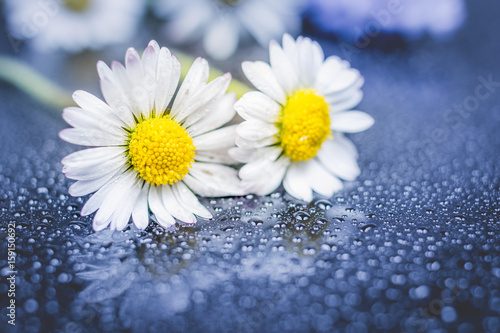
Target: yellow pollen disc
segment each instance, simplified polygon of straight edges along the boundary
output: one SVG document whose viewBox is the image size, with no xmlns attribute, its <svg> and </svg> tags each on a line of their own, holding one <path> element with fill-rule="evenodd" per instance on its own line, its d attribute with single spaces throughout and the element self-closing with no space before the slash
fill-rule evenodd
<svg viewBox="0 0 500 333">
<path fill-rule="evenodd" d="M 127 149 L 129 160 L 134 169 L 144 180 L 153 185 L 159 185 L 172 184 L 180 180 L 188 173 L 195 156 L 195 147 L 192 139 L 184 128 L 175 121 L 166 116 L 151 118 L 140 121 L 129 135 L 127 143 Z"/>
<path fill-rule="evenodd" d="M 90 0 L 66 0 L 65 3 L 66 7 L 67 7 L 72 10 L 75 11 L 79 12 L 84 10 L 88 7 Z"/>
<path fill-rule="evenodd" d="M 280 118 L 280 133 L 281 145 L 286 156 L 290 157 L 292 161 L 304 161 L 309 159 L 315 157 L 322 144 L 331 134 L 330 126 L 329 107 L 323 96 L 319 95 L 312 89 L 303 89 L 298 91 L 289 97 L 286 104 L 282 110 Z"/>
</svg>

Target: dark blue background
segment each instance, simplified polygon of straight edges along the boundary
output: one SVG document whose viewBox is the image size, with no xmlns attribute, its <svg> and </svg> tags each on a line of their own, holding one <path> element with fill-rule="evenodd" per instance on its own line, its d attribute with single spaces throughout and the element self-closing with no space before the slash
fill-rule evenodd
<svg viewBox="0 0 500 333">
<path fill-rule="evenodd" d="M 210 221 L 200 221 L 195 227 L 183 226 L 171 234 L 153 224 L 146 231 L 102 232 L 95 235 L 91 229 L 91 219 L 78 216 L 84 200 L 67 196 L 69 183 L 61 173 L 60 159 L 77 148 L 59 140 L 56 133 L 66 126 L 57 111 L 40 104 L 6 83 L 0 83 L 0 275 L 0 327 L 19 332 L 163 331 L 250 332 L 272 331 L 423 332 L 500 332 L 499 184 L 500 126 L 500 3 L 493 1 L 470 1 L 468 22 L 452 40 L 440 42 L 425 40 L 409 45 L 390 45 L 379 35 L 369 47 L 346 54 L 345 45 L 310 30 L 312 37 L 319 40 L 326 53 L 347 57 L 365 78 L 365 96 L 358 109 L 370 113 L 377 121 L 371 130 L 351 136 L 360 150 L 361 176 L 332 198 L 320 198 L 307 205 L 292 199 L 281 190 L 270 196 L 202 200 L 216 216 Z M 91 63 L 92 90 L 98 90 L 93 67 L 96 55 L 85 55 L 60 64 L 57 59 L 32 58 L 41 70 L 72 89 L 76 88 L 74 71 Z M 17 269 L 16 290 L 16 327 L 7 326 L 7 237 L 7 223 L 16 222 Z M 23 58 L 30 56 L 14 54 L 7 39 L 2 35 L 3 52 Z M 223 69 L 237 68 L 237 64 L 217 64 Z M 498 82 L 486 88 L 480 88 L 484 80 Z"/>
</svg>

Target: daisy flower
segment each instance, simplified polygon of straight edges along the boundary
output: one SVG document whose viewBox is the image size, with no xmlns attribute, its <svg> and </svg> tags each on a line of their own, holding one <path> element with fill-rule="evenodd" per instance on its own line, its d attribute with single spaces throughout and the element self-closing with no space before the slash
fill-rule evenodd
<svg viewBox="0 0 500 333">
<path fill-rule="evenodd" d="M 360 111 L 347 111 L 358 104 L 362 98 L 361 87 L 364 81 L 357 70 L 350 68 L 349 63 L 331 55 L 325 61 L 323 52 L 318 43 L 302 37 L 294 41 L 290 35 L 284 34 L 282 48 L 274 40 L 270 44 L 270 65 L 260 61 L 243 63 L 242 68 L 249 81 L 259 90 L 247 93 L 235 104 L 235 108 L 241 117 L 245 119 L 237 128 L 236 148 L 231 149 L 230 154 L 241 162 L 246 163 L 239 171 L 239 176 L 249 187 L 251 192 L 261 195 L 268 194 L 276 190 L 282 182 L 285 189 L 293 197 L 310 202 L 313 197 L 313 191 L 328 197 L 343 187 L 341 180 L 354 180 L 360 173 L 357 161 L 357 152 L 355 146 L 344 134 L 363 131 L 371 127 L 374 122 L 373 118 Z"/>
<path fill-rule="evenodd" d="M 33 47 L 38 50 L 44 52 L 61 49 L 67 52 L 74 53 L 87 49 L 99 49 L 107 45 L 124 42 L 130 39 L 136 30 L 144 12 L 145 8 L 144 0 L 43 0 L 5 0 L 8 31 L 14 38 L 30 40 Z"/>
<path fill-rule="evenodd" d="M 235 51 L 239 43 L 240 39 L 244 39 L 250 35 L 263 46 L 267 46 L 272 38 L 276 38 L 286 32 L 298 32 L 301 27 L 301 20 L 300 15 L 302 0 L 193 0 L 189 1 L 179 0 L 161 0 L 156 3 L 155 13 L 169 21 L 166 26 L 166 31 L 170 40 L 177 43 L 197 41 L 202 38 L 204 48 L 209 56 L 218 60 L 228 59 Z"/>
<path fill-rule="evenodd" d="M 227 165 L 235 162 L 228 154 L 228 149 L 234 146 L 235 134 L 235 125 L 219 128 L 235 116 L 233 105 L 236 98 L 234 94 L 224 94 L 232 78 L 229 73 L 221 76 L 208 83 L 209 67 L 206 60 L 200 58 L 196 59 L 174 98 L 180 75 L 180 62 L 164 47 L 160 49 L 156 41 L 151 41 L 141 57 L 134 48 L 128 49 L 125 58 L 125 66 L 115 60 L 110 68 L 102 62 L 98 62 L 97 67 L 102 93 L 106 102 L 84 91 L 76 91 L 72 97 L 79 107 L 68 107 L 63 112 L 63 119 L 73 127 L 60 131 L 60 138 L 70 143 L 93 147 L 70 154 L 62 160 L 63 172 L 68 178 L 78 180 L 68 189 L 71 196 L 83 196 L 96 191 L 80 210 L 83 216 L 96 212 L 92 225 L 96 231 L 108 226 L 112 229 L 121 230 L 126 226 L 130 218 L 140 230 L 148 226 L 150 209 L 159 224 L 166 228 L 172 226 L 176 220 L 188 223 L 196 223 L 196 216 L 211 218 L 211 214 L 198 200 L 195 194 L 214 197 L 242 194 L 236 170 Z"/>
</svg>

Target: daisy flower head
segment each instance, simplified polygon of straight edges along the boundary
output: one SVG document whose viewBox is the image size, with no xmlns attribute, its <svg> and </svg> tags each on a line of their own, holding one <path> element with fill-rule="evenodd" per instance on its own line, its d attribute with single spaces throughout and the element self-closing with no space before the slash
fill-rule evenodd
<svg viewBox="0 0 500 333">
<path fill-rule="evenodd" d="M 5 1 L 8 31 L 15 39 L 29 40 L 32 47 L 41 52 L 60 50 L 71 53 L 79 52 L 85 49 L 99 49 L 109 45 L 125 42 L 132 37 L 138 26 L 145 10 L 145 0 L 9 0 Z"/>
<path fill-rule="evenodd" d="M 98 62 L 97 67 L 104 101 L 84 91 L 76 91 L 72 97 L 79 107 L 68 107 L 63 112 L 63 119 L 74 128 L 63 129 L 58 136 L 69 143 L 92 147 L 68 155 L 62 160 L 63 172 L 67 178 L 77 180 L 69 189 L 71 196 L 82 196 L 95 192 L 80 210 L 83 216 L 96 212 L 92 225 L 96 231 L 103 229 L 109 225 L 111 229 L 122 230 L 131 218 L 139 230 L 148 226 L 150 210 L 159 224 L 166 228 L 172 226 L 176 220 L 188 223 L 196 223 L 197 217 L 212 218 L 211 213 L 200 203 L 195 195 L 215 197 L 242 194 L 236 170 L 228 165 L 236 163 L 228 154 L 228 149 L 234 146 L 235 126 L 221 127 L 235 116 L 233 105 L 237 97 L 232 93 L 225 94 L 231 79 L 230 73 L 221 76 L 208 83 L 209 69 L 207 61 L 201 58 L 196 59 L 174 97 L 180 78 L 180 62 L 164 47 L 160 48 L 156 41 L 151 41 L 141 57 L 134 48 L 128 49 L 125 58 L 125 66 L 115 60 L 109 68 L 104 62 Z"/>
<path fill-rule="evenodd" d="M 204 49 L 211 58 L 218 60 L 228 59 L 236 50 L 240 41 L 251 36 L 261 45 L 266 48 L 271 39 L 281 36 L 285 31 L 296 32 L 300 30 L 301 24 L 301 13 L 304 0 L 192 0 L 188 1 L 180 0 L 161 0 L 156 2 L 155 13 L 161 17 L 167 19 L 166 32 L 171 41 L 177 43 L 188 43 L 202 39 Z"/>
<path fill-rule="evenodd" d="M 333 55 L 324 60 L 324 54 L 318 43 L 302 36 L 295 40 L 287 33 L 283 37 L 283 47 L 273 40 L 270 44 L 270 65 L 260 61 L 242 63 L 242 69 L 249 81 L 260 91 L 247 92 L 235 105 L 235 109 L 244 120 L 237 128 L 236 148 L 231 149 L 230 154 L 241 162 L 246 163 L 239 171 L 239 176 L 251 192 L 261 195 L 269 194 L 278 188 L 281 183 L 291 196 L 309 202 L 313 197 L 313 191 L 328 197 L 344 187 L 340 179 L 352 181 L 361 173 L 357 161 L 357 151 L 354 145 L 344 134 L 364 131 L 373 125 L 374 121 L 372 117 L 362 111 L 346 111 L 357 105 L 362 99 L 361 87 L 364 81 L 359 72 L 351 68 L 349 63 Z"/>
</svg>

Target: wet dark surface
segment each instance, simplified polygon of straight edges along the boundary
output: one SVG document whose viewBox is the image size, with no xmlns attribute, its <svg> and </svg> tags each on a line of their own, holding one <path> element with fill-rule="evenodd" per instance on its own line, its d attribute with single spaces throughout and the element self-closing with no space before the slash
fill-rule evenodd
<svg viewBox="0 0 500 333">
<path fill-rule="evenodd" d="M 438 43 L 427 41 L 388 53 L 369 48 L 350 53 L 321 39 L 326 54 L 349 56 L 353 66 L 365 76 L 365 97 L 358 108 L 373 115 L 377 124 L 366 132 L 351 136 L 360 149 L 361 176 L 332 198 L 319 198 L 307 205 L 279 191 L 267 197 L 252 196 L 220 199 L 201 199 L 214 215 L 214 220 L 201 220 L 194 226 L 179 226 L 175 232 L 166 232 L 153 223 L 144 231 L 105 232 L 93 233 L 90 219 L 78 216 L 84 200 L 67 196 L 69 182 L 61 173 L 60 159 L 77 148 L 59 140 L 56 133 L 66 126 L 54 111 L 41 105 L 6 84 L 0 82 L 0 254 L 0 330 L 21 332 L 166 331 L 240 332 L 327 331 L 370 332 L 374 330 L 396 332 L 500 332 L 500 163 L 500 55 L 498 3 L 482 2 L 471 9 L 469 22 L 453 41 Z M 16 268 L 15 298 L 16 326 L 7 325 L 8 295 L 7 224 L 15 224 Z M 461 111 L 453 110 L 454 104 L 465 104 Z M 484 86 L 485 81 L 499 82 Z"/>
</svg>

